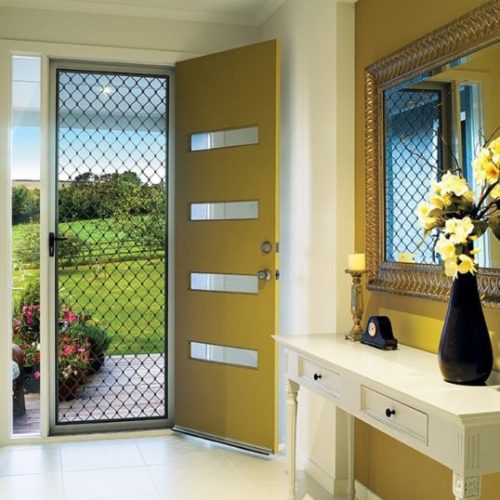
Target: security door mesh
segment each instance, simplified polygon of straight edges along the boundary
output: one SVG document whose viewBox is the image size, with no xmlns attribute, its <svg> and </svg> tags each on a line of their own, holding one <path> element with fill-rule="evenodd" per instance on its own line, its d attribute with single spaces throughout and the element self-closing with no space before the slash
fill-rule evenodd
<svg viewBox="0 0 500 500">
<path fill-rule="evenodd" d="M 132 420 L 166 417 L 166 368 L 165 358 L 166 336 L 166 183 L 167 161 L 167 77 L 60 69 L 57 73 L 57 184 L 58 202 L 56 255 L 58 306 L 57 359 L 57 424 Z"/>
<path fill-rule="evenodd" d="M 385 92 L 385 204 L 386 235 L 385 260 L 394 261 L 400 259 L 400 254 L 408 252 L 414 255 L 416 263 L 433 263 L 433 238 L 427 238 L 422 243 L 423 229 L 419 226 L 416 208 L 420 202 L 427 199 L 431 180 L 439 178 L 442 171 L 442 139 L 443 135 L 442 124 L 442 90 L 422 89 L 396 89 Z"/>
</svg>

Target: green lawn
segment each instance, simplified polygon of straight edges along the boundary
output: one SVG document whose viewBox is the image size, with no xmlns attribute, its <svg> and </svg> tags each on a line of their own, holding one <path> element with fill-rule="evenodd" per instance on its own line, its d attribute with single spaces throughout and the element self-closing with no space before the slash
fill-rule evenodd
<svg viewBox="0 0 500 500">
<path fill-rule="evenodd" d="M 130 354 L 164 352 L 165 308 L 164 299 L 165 265 L 164 258 L 157 259 L 127 260 L 97 263 L 64 268 L 59 271 L 60 301 L 66 303 L 76 312 L 89 314 L 112 336 L 112 342 L 107 354 Z M 90 241 L 100 241 L 104 239 L 110 243 L 121 237 L 111 231 L 108 224 L 98 221 L 79 221 L 70 224 L 70 228 L 61 224 L 61 233 L 68 230 Z M 15 290 L 22 289 L 27 281 L 37 278 L 40 270 L 16 268 L 13 274 Z M 25 224 L 13 226 L 13 247 L 19 244 L 22 234 L 30 230 L 39 231 L 38 224 Z M 115 247 L 116 254 L 120 256 L 120 244 Z M 125 253 L 121 256 L 126 259 L 129 254 Z"/>
<path fill-rule="evenodd" d="M 68 304 L 74 311 L 90 314 L 113 338 L 108 354 L 129 354 L 163 352 L 164 348 L 163 342 L 165 309 L 164 304 L 164 292 L 165 266 L 163 260 L 147 261 L 146 260 L 108 263 L 99 270 L 88 266 L 66 269 L 59 274 L 61 300 Z"/>
</svg>

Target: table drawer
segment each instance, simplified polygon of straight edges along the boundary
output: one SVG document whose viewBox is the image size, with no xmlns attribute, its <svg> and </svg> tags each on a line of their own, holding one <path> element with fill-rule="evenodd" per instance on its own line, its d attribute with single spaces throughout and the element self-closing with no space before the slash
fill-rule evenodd
<svg viewBox="0 0 500 500">
<path fill-rule="evenodd" d="M 361 411 L 388 426 L 402 433 L 410 436 L 422 442 L 427 443 L 428 435 L 428 415 L 423 412 L 374 390 L 361 385 Z"/>
<path fill-rule="evenodd" d="M 339 374 L 316 363 L 305 359 L 299 356 L 298 361 L 298 376 L 303 380 L 308 382 L 323 391 L 338 398 L 340 393 L 340 376 Z"/>
</svg>

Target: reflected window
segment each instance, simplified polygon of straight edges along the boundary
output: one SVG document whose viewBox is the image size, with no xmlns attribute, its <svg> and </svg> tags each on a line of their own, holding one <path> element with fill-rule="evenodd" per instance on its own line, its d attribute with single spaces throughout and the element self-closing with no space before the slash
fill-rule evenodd
<svg viewBox="0 0 500 500">
<path fill-rule="evenodd" d="M 417 206 L 427 198 L 431 179 L 438 179 L 447 167 L 447 161 L 443 141 L 447 131 L 444 121 L 447 90 L 446 86 L 433 85 L 428 87 L 418 84 L 413 87 L 395 88 L 385 94 L 385 166 L 386 248 L 386 260 L 397 261 L 401 254 L 409 253 L 413 255 L 416 262 L 431 262 L 433 257 L 432 238 L 426 239 L 422 244 L 422 236 L 416 213 Z"/>
</svg>

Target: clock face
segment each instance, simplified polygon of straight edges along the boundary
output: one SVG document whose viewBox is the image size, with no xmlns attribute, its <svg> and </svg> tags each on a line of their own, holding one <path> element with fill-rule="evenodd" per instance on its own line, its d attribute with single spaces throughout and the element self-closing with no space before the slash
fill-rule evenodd
<svg viewBox="0 0 500 500">
<path fill-rule="evenodd" d="M 376 322 L 371 321 L 368 326 L 368 332 L 371 337 L 373 337 L 376 335 L 377 331 L 377 327 L 375 323 Z"/>
</svg>

